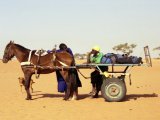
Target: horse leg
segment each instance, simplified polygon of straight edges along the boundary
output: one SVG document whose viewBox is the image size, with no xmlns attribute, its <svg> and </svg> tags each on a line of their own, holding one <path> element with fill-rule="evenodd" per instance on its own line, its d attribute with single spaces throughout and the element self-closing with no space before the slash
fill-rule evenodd
<svg viewBox="0 0 160 120">
<path fill-rule="evenodd" d="M 66 83 L 67 87 L 65 91 L 65 95 L 64 100 L 68 100 L 70 96 L 71 83 L 69 79 L 70 79 L 69 76 L 69 72 L 67 71 L 60 71 L 60 73 L 64 79 Z"/>
<path fill-rule="evenodd" d="M 71 100 L 77 100 L 78 96 L 78 89 L 77 78 L 75 73 L 75 69 L 71 69 L 69 76 L 70 78 L 71 85 L 71 89 L 69 90 L 71 90 L 70 94 Z"/>
<path fill-rule="evenodd" d="M 77 100 L 78 98 L 78 87 L 77 90 L 74 90 L 73 93 L 71 100 Z"/>
<path fill-rule="evenodd" d="M 30 83 L 32 74 L 27 73 L 24 75 L 25 81 L 25 88 L 27 95 L 26 101 L 27 100 L 31 100 L 32 99 L 31 96 L 29 88 L 30 88 Z"/>
<path fill-rule="evenodd" d="M 78 98 L 78 88 L 76 84 L 76 82 L 74 78 L 74 76 L 73 76 L 71 85 L 71 89 L 69 90 L 71 90 L 70 94 L 71 100 L 77 100 Z"/>
<path fill-rule="evenodd" d="M 65 95 L 64 100 L 69 100 L 71 92 L 70 90 L 71 88 L 71 84 L 69 80 L 66 81 L 67 87 L 67 88 L 65 92 Z"/>
<path fill-rule="evenodd" d="M 74 87 L 74 85 L 75 84 L 71 83 L 70 92 L 69 98 L 70 96 L 69 100 L 76 100 L 77 98 L 77 92 Z"/>
</svg>

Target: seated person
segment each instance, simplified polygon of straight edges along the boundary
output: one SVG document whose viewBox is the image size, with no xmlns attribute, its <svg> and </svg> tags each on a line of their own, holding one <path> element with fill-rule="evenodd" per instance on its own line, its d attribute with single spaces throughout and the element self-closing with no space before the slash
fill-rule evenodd
<svg viewBox="0 0 160 120">
<path fill-rule="evenodd" d="M 96 67 L 95 72 L 94 70 L 91 74 L 91 78 L 92 90 L 89 94 L 94 98 L 98 98 L 98 94 L 101 88 L 102 82 L 102 76 L 97 68 Z M 94 63 L 98 64 L 101 63 L 101 60 L 103 56 L 103 54 L 104 53 L 100 52 L 100 47 L 98 46 L 94 46 L 91 51 L 92 52 L 89 52 L 88 56 L 87 63 Z M 108 71 L 108 67 L 106 66 L 99 66 L 99 68 L 103 71 L 101 72 Z"/>
</svg>

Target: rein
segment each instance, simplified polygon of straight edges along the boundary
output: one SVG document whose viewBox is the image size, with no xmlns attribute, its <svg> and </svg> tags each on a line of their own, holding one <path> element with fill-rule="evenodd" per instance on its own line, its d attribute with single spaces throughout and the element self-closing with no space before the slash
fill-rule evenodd
<svg viewBox="0 0 160 120">
<path fill-rule="evenodd" d="M 86 79 L 90 79 L 92 77 L 87 77 L 82 74 L 78 68 L 77 70 L 81 75 L 83 77 Z"/>
</svg>

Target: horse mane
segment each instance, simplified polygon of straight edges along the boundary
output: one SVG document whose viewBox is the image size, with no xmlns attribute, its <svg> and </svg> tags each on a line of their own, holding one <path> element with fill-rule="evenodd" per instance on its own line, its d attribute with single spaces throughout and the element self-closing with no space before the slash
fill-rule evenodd
<svg viewBox="0 0 160 120">
<path fill-rule="evenodd" d="M 24 51 L 27 50 L 31 50 L 29 49 L 24 47 L 18 44 L 13 44 L 16 45 L 20 50 Z"/>
</svg>

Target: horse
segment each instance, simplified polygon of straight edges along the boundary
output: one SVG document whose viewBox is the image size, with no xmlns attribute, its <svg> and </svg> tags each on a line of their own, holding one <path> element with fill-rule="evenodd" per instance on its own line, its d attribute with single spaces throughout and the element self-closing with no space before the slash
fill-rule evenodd
<svg viewBox="0 0 160 120">
<path fill-rule="evenodd" d="M 66 82 L 67 86 L 67 88 L 65 92 L 64 100 L 69 100 L 70 97 L 72 97 L 72 99 L 76 99 L 77 97 L 77 93 L 78 89 L 76 85 L 76 81 L 73 76 L 71 70 L 70 72 L 69 66 L 72 66 L 74 63 L 74 59 L 69 53 L 64 51 L 62 52 L 51 52 L 43 56 L 39 56 L 35 55 L 35 52 L 37 51 L 33 50 L 33 51 L 20 45 L 15 43 L 12 41 L 10 41 L 6 46 L 4 51 L 3 60 L 2 58 L 3 63 L 7 63 L 9 61 L 14 57 L 16 57 L 19 62 L 22 63 L 28 62 L 31 64 L 29 65 L 21 65 L 21 68 L 23 72 L 25 80 L 25 87 L 26 93 L 27 95 L 26 100 L 32 100 L 32 96 L 31 96 L 29 88 L 30 88 L 30 83 L 32 75 L 37 73 L 38 74 L 48 74 L 56 71 L 57 69 L 61 71 L 60 72 L 62 76 Z M 68 66 L 68 69 L 63 69 L 64 66 Z"/>
</svg>

